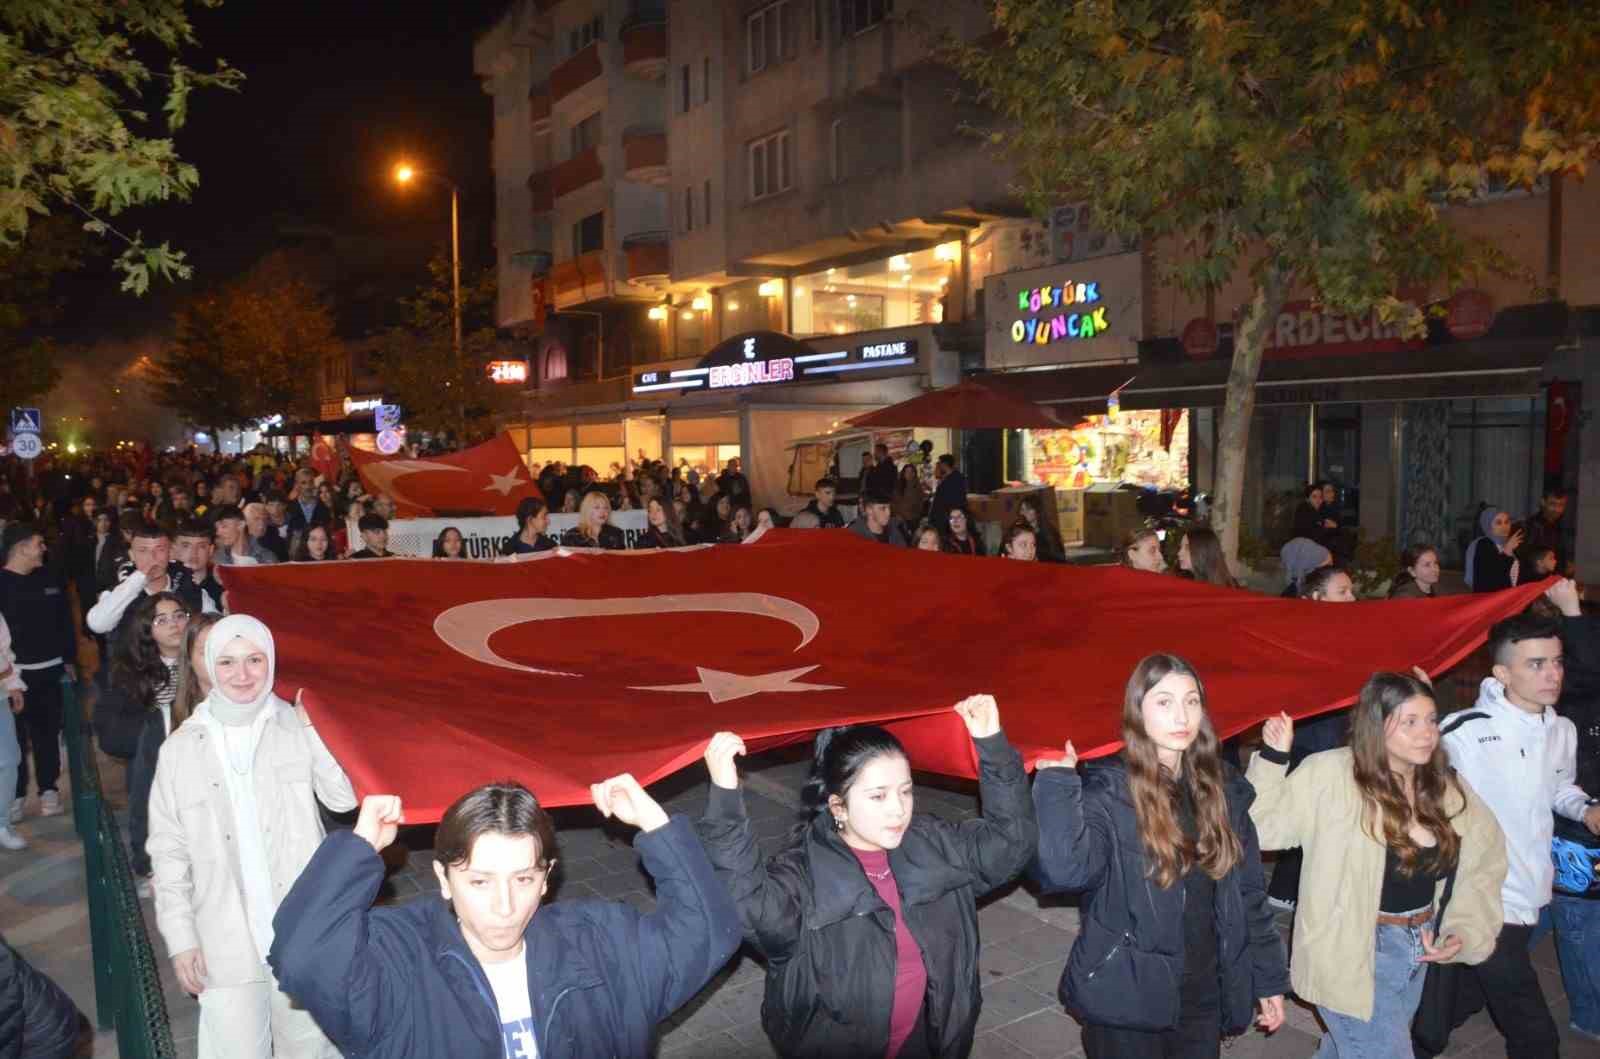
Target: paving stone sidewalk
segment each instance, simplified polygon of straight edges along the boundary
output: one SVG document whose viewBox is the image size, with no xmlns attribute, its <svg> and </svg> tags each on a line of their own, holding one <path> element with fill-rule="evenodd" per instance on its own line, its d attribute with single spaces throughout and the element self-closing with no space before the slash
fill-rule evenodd
<svg viewBox="0 0 1600 1059">
<path fill-rule="evenodd" d="M 1039 898 L 1021 885 L 988 897 L 981 906 L 983 1008 L 973 1055 L 979 1059 L 1081 1057 L 1081 1031 L 1054 998 L 1058 980 L 1077 931 L 1078 911 L 1070 902 Z M 43 820 L 31 814 L 23 828 L 34 846 L 23 854 L 0 854 L 0 931 L 31 960 L 68 989 L 85 1012 L 93 1012 L 93 987 L 81 851 L 68 815 Z M 759 1024 L 764 968 L 743 952 L 707 988 L 663 1027 L 658 1054 L 664 1059 L 709 1059 L 774 1056 Z M 593 810 L 557 810 L 560 861 L 552 898 L 597 897 L 627 901 L 645 910 L 654 905 L 648 878 L 639 870 L 628 830 L 604 824 Z M 790 830 L 806 766 L 791 749 L 754 757 L 746 763 L 747 806 L 764 847 L 773 849 Z M 1234 1059 L 1304 1059 L 1315 1052 L 1320 1032 L 1311 1009 L 1291 1003 L 1288 1024 L 1272 1038 L 1254 1032 L 1231 1043 L 1223 1053 Z M 391 902 L 428 899 L 436 892 L 430 860 L 431 828 L 409 828 L 400 836 L 409 853 L 395 857 L 381 900 Z M 919 776 L 916 808 L 958 821 L 977 812 L 970 785 Z M 180 1059 L 195 1057 L 198 1004 L 178 988 L 156 939 Z M 704 804 L 703 769 L 692 768 L 651 788 L 670 812 L 697 814 Z M 1486 1015 L 1478 1015 L 1457 1033 L 1447 1056 L 1495 1059 L 1505 1056 L 1505 1048 Z M 1535 963 L 1559 1026 L 1567 1027 L 1567 1007 L 1552 942 L 1547 938 L 1535 952 Z M 1600 1059 L 1600 1045 L 1563 1030 L 1563 1056 L 1569 1059 Z M 123 789 L 120 767 L 102 756 L 104 785 L 113 795 Z M 115 1040 L 103 1033 L 96 1040 L 94 1056 L 116 1056 Z M 150 903 L 143 903 L 155 939 Z"/>
</svg>

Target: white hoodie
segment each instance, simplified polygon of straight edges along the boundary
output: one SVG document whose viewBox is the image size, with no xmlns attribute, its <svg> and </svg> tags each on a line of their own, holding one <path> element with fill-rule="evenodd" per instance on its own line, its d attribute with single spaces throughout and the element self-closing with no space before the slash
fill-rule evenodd
<svg viewBox="0 0 1600 1059">
<path fill-rule="evenodd" d="M 1489 676 L 1482 683 L 1475 707 L 1446 716 L 1441 729 L 1444 745 L 1451 762 L 1493 812 L 1506 836 L 1509 867 L 1502 893 L 1506 922 L 1527 925 L 1537 922 L 1539 911 L 1552 900 L 1553 864 L 1551 857 L 1552 813 L 1580 822 L 1590 799 L 1576 784 L 1576 729 L 1572 721 L 1547 708 L 1541 714 L 1530 713 L 1508 702 L 1502 682 Z"/>
</svg>

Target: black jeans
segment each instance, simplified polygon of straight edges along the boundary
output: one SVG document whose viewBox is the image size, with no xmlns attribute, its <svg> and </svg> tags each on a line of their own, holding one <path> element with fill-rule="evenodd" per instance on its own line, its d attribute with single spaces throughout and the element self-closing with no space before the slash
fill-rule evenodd
<svg viewBox="0 0 1600 1059">
<path fill-rule="evenodd" d="M 1083 1043 L 1087 1059 L 1216 1059 L 1220 1056 L 1221 1034 L 1220 1007 L 1215 1001 L 1208 1005 L 1183 1009 L 1177 1028 L 1171 1030 L 1151 1032 L 1116 1028 L 1092 1023 L 1084 1024 Z"/>
<path fill-rule="evenodd" d="M 1559 1053 L 1558 1033 L 1530 959 L 1529 944 L 1534 925 L 1504 924 L 1491 956 L 1478 966 L 1460 968 L 1457 993 L 1452 1006 L 1452 1024 L 1457 1027 L 1486 1005 L 1496 1026 L 1505 1039 L 1508 1059 L 1555 1059 Z M 1423 1050 L 1418 1049 L 1417 1055 L 1432 1059 Z"/>
<path fill-rule="evenodd" d="M 62 730 L 63 701 L 61 683 L 63 667 L 53 666 L 47 669 L 24 671 L 21 675 L 27 686 L 24 711 L 15 717 L 17 737 L 21 753 L 16 790 L 16 797 L 25 797 L 28 788 L 30 746 L 32 750 L 39 791 L 55 790 L 60 774 L 59 738 Z"/>
</svg>

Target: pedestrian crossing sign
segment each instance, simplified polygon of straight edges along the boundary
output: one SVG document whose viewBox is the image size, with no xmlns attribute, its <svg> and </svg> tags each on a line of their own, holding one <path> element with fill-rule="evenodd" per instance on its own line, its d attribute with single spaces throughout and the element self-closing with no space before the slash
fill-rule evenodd
<svg viewBox="0 0 1600 1059">
<path fill-rule="evenodd" d="M 10 421 L 12 435 L 28 433 L 37 435 L 42 432 L 42 417 L 38 408 L 15 407 L 11 410 Z"/>
</svg>

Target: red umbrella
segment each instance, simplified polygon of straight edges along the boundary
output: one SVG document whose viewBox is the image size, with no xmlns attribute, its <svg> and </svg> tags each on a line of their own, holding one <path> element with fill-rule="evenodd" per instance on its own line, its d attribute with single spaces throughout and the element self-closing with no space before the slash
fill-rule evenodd
<svg viewBox="0 0 1600 1059">
<path fill-rule="evenodd" d="M 884 428 L 925 427 L 970 430 L 992 428 L 1030 429 L 1056 429 L 1067 425 L 1037 403 L 1002 392 L 974 378 L 944 389 L 928 393 L 882 409 L 853 418 L 848 422 L 857 427 Z"/>
</svg>

